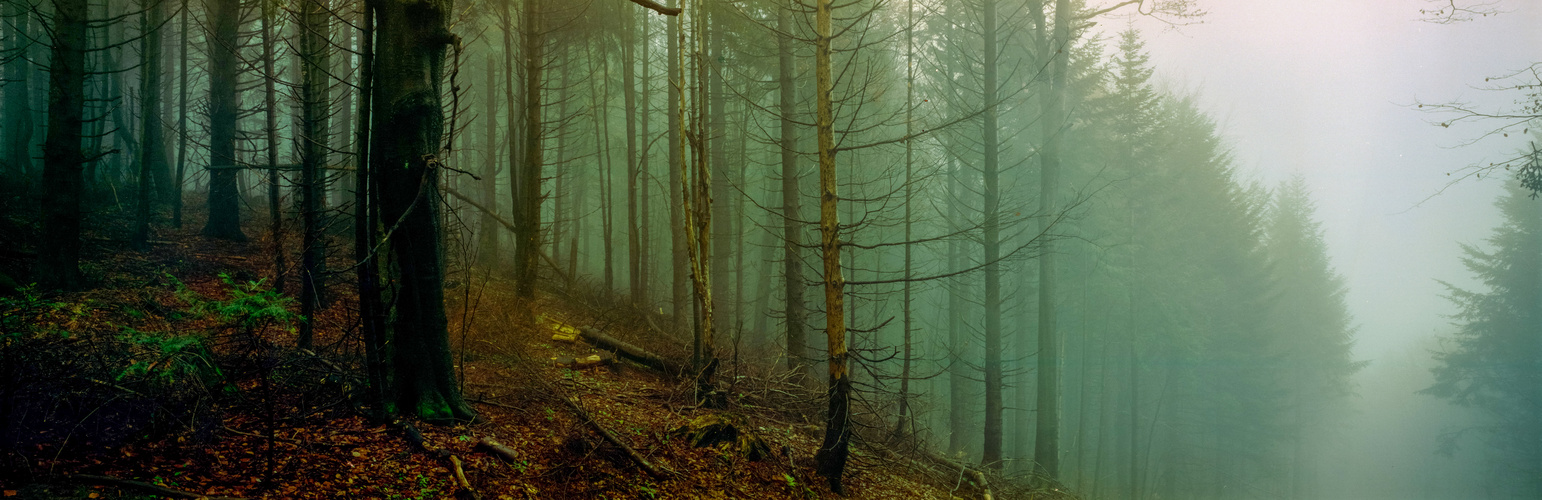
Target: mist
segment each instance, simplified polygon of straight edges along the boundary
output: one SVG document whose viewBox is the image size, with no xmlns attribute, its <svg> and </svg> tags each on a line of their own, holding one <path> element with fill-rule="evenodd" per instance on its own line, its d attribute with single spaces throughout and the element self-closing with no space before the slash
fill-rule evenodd
<svg viewBox="0 0 1542 500">
<path fill-rule="evenodd" d="M 1513 0 L 286 0 L 0 0 L 0 482 L 7 497 L 71 496 L 78 482 L 178 496 L 664 498 L 1502 499 L 1542 498 L 1542 76 L 1542 4 Z M 316 463 L 380 482 L 316 477 Z"/>
</svg>

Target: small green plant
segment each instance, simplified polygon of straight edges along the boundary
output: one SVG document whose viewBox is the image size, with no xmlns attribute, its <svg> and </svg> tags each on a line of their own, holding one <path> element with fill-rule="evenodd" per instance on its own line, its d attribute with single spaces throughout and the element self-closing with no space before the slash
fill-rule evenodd
<svg viewBox="0 0 1542 500">
<path fill-rule="evenodd" d="M 129 365 L 119 372 L 117 380 L 138 377 L 146 377 L 161 383 L 165 383 L 196 378 L 206 382 L 220 380 L 224 375 L 211 360 L 211 356 L 201 337 L 170 332 L 144 332 L 126 326 L 120 333 L 120 338 L 128 344 L 134 353 Z"/>
<path fill-rule="evenodd" d="M 299 322 L 306 321 L 304 317 L 292 311 L 296 301 L 267 285 L 266 280 L 241 281 L 223 273 L 218 276 L 229 290 L 230 298 L 225 300 L 209 300 L 188 288 L 174 277 L 166 276 L 178 286 L 175 295 L 190 306 L 189 310 L 192 314 L 213 316 L 230 328 L 238 331 L 253 346 L 271 345 L 258 337 L 260 332 L 270 329 L 277 329 L 293 335 Z"/>
<path fill-rule="evenodd" d="M 639 492 L 646 495 L 650 498 L 656 498 L 659 491 L 650 484 L 638 485 L 636 488 Z"/>
</svg>

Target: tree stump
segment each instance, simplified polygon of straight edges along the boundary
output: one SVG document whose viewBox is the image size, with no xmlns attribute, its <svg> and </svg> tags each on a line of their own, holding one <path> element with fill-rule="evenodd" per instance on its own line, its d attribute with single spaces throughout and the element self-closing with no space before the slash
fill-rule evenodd
<svg viewBox="0 0 1542 500">
<path fill-rule="evenodd" d="M 743 418 L 737 415 L 716 413 L 699 416 L 682 426 L 672 431 L 672 435 L 686 439 L 694 447 L 717 447 L 731 451 L 752 461 L 758 461 L 771 456 L 770 448 L 760 436 L 754 432 Z"/>
</svg>

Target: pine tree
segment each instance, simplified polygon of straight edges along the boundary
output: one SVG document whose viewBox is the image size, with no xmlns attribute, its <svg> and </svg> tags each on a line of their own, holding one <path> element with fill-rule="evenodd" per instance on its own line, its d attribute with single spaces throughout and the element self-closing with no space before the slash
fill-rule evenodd
<svg viewBox="0 0 1542 500">
<path fill-rule="evenodd" d="M 1435 384 L 1421 392 L 1445 399 L 1456 405 L 1478 409 L 1488 415 L 1488 422 L 1474 429 L 1484 435 L 1493 453 L 1495 478 L 1508 478 L 1495 484 L 1513 488 L 1518 498 L 1542 495 L 1542 403 L 1542 206 L 1515 182 L 1510 184 L 1505 195 L 1496 204 L 1504 219 L 1488 240 L 1491 250 L 1464 244 L 1464 265 L 1484 284 L 1481 290 L 1465 290 L 1448 283 L 1449 298 L 1461 311 L 1454 316 L 1456 329 L 1445 350 L 1436 353 Z"/>
</svg>

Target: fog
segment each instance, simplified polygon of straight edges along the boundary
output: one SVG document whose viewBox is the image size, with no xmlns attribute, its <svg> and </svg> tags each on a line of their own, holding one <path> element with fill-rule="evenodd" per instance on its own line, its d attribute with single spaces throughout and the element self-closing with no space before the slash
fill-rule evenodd
<svg viewBox="0 0 1542 500">
<path fill-rule="evenodd" d="M 988 495 L 1105 499 L 1425 499 L 1542 498 L 1542 199 L 1542 4 L 1532 0 L 332 0 L 183 2 L 174 24 L 162 1 L 1 0 L 0 195 L 32 240 L 0 269 L 53 294 L 101 286 L 99 242 L 123 240 L 142 253 L 185 240 L 244 244 L 251 289 L 296 296 L 297 319 L 346 312 L 339 362 L 367 372 L 371 407 L 436 424 L 475 420 L 463 381 L 472 344 L 543 360 L 553 344 L 505 345 L 467 338 L 483 290 L 498 291 L 498 326 L 534 331 L 577 307 L 608 336 L 583 337 L 679 384 L 667 420 L 720 409 L 824 435 L 817 448 L 787 451 L 789 488 L 819 474 L 840 495 L 844 478 L 893 471 L 871 459 L 899 454 L 933 472 L 930 487 L 961 496 Z M 300 352 L 329 335 L 307 318 L 293 331 Z M 654 442 L 633 449 L 609 436 L 646 470 Z M 104 238 L 104 221 L 133 225 L 133 237 Z M 330 301 L 327 288 L 356 291 L 356 301 Z"/>
<path fill-rule="evenodd" d="M 1451 315 L 1457 312 L 1438 279 L 1467 289 L 1480 286 L 1462 265 L 1461 243 L 1482 244 L 1500 219 L 1493 204 L 1508 176 L 1472 177 L 1467 167 L 1505 160 L 1527 146 L 1523 134 L 1480 138 L 1499 123 L 1485 122 L 1443 128 L 1436 123 L 1451 117 L 1422 110 L 1416 104 L 1461 101 L 1492 110 L 1513 104 L 1521 94 L 1485 90 L 1486 80 L 1531 66 L 1542 47 L 1542 6 L 1534 2 L 1504 2 L 1499 14 L 1454 24 L 1433 24 L 1422 11 L 1446 3 L 1415 0 L 1306 0 L 1287 2 L 1217 1 L 1203 3 L 1208 13 L 1201 24 L 1173 27 L 1143 19 L 1133 22 L 1151 34 L 1148 44 L 1158 79 L 1170 88 L 1195 89 L 1206 109 L 1218 116 L 1226 140 L 1250 175 L 1267 182 L 1300 172 L 1312 188 L 1334 268 L 1347 280 L 1349 306 L 1357 328 L 1353 356 L 1370 363 L 1355 376 L 1354 414 L 1343 426 L 1344 437 L 1323 461 L 1323 498 L 1488 498 L 1479 450 L 1470 445 L 1450 457 L 1436 456 L 1438 434 L 1464 427 L 1474 413 L 1414 392 L 1433 384 L 1431 355 L 1454 330 Z"/>
</svg>

